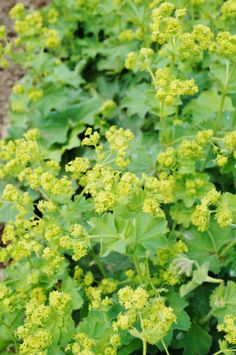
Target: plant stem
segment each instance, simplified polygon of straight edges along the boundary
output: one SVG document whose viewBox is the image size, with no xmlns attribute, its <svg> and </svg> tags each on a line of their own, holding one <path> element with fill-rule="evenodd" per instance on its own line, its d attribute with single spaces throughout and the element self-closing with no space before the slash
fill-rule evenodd
<svg viewBox="0 0 236 355">
<path fill-rule="evenodd" d="M 9 326 L 3 321 L 2 320 L 2 325 L 6 327 L 8 330 L 10 332 L 13 343 L 14 343 L 15 351 L 18 352 L 18 345 L 15 337 L 14 334 L 11 329 L 11 325 Z"/>
<path fill-rule="evenodd" d="M 161 339 L 161 342 L 167 355 L 171 355 L 170 354 L 166 345 L 163 339 Z"/>
<path fill-rule="evenodd" d="M 217 355 L 222 354 L 234 352 L 236 351 L 236 348 L 234 348 L 230 349 L 220 350 L 213 354 L 213 355 Z"/>
<path fill-rule="evenodd" d="M 135 266 L 137 273 L 139 277 L 141 283 L 143 280 L 143 275 L 142 270 L 141 270 L 138 262 L 137 257 L 133 256 L 133 262 Z"/>
<path fill-rule="evenodd" d="M 149 282 L 150 279 L 150 275 L 149 262 L 148 258 L 147 257 L 146 262 L 146 274 Z"/>
<path fill-rule="evenodd" d="M 147 69 L 147 70 L 150 75 L 152 79 L 153 83 L 155 83 L 155 76 L 153 72 L 149 66 Z"/>
<path fill-rule="evenodd" d="M 221 283 L 224 281 L 221 279 L 217 279 L 210 276 L 207 276 L 206 278 L 206 282 L 213 283 L 217 283 L 215 284 Z"/>
<path fill-rule="evenodd" d="M 214 252 L 218 253 L 217 252 L 216 244 L 214 238 L 214 237 L 211 232 L 212 231 L 208 231 L 208 235 L 210 236 L 211 242 L 214 249 Z"/>
<path fill-rule="evenodd" d="M 143 355 L 146 355 L 147 353 L 147 344 L 146 340 L 142 340 L 143 344 Z"/>
<path fill-rule="evenodd" d="M 222 95 L 220 106 L 216 120 L 215 126 L 215 130 L 217 131 L 219 126 L 219 124 L 223 111 L 225 101 L 226 95 L 225 89 Z"/>
<path fill-rule="evenodd" d="M 222 250 L 222 253 L 221 251 L 220 256 L 225 256 L 225 255 L 228 251 L 230 249 L 234 246 L 236 245 L 236 239 L 232 241 Z"/>
<path fill-rule="evenodd" d="M 164 109 L 165 107 L 164 100 L 162 100 L 161 103 L 161 110 L 160 119 L 161 125 L 163 136 L 163 142 L 166 143 L 167 143 L 168 140 L 166 132 L 165 117 L 165 113 Z"/>
<path fill-rule="evenodd" d="M 206 316 L 199 320 L 199 323 L 202 324 L 206 323 L 211 317 L 212 315 L 212 310 L 210 310 L 207 314 Z"/>
<path fill-rule="evenodd" d="M 201 171 L 204 171 L 206 167 L 208 162 L 211 155 L 212 150 L 212 146 L 210 144 L 210 146 L 207 153 L 206 158 L 201 169 Z"/>
<path fill-rule="evenodd" d="M 219 123 L 223 112 L 226 96 L 228 91 L 229 85 L 231 81 L 236 68 L 236 66 L 234 63 L 230 72 L 229 71 L 229 65 L 230 65 L 229 61 L 226 61 L 226 78 L 225 85 L 222 92 L 222 96 L 219 111 L 216 120 L 215 126 L 215 130 L 217 131 L 219 127 Z"/>
<path fill-rule="evenodd" d="M 108 276 L 106 271 L 104 267 L 98 257 L 93 249 L 91 250 L 91 254 L 96 263 L 97 266 L 101 273 L 104 278 L 107 278 Z"/>
</svg>

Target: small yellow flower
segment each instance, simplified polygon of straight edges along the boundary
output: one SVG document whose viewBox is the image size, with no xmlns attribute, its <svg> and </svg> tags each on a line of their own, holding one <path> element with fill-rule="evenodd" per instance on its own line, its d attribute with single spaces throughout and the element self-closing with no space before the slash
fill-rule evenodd
<svg viewBox="0 0 236 355">
<path fill-rule="evenodd" d="M 35 102 L 40 100 L 43 95 L 43 91 L 41 89 L 35 88 L 33 88 L 28 91 L 28 96 L 30 100 L 31 101 Z"/>
</svg>

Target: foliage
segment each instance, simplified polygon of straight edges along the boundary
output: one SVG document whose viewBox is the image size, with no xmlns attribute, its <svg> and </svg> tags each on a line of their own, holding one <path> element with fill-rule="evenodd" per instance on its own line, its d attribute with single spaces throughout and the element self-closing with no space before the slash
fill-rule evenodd
<svg viewBox="0 0 236 355">
<path fill-rule="evenodd" d="M 5 223 L 1 242 L 0 261 L 3 266 L 3 279 L 0 283 L 0 351 L 34 355 L 87 354 L 156 354 L 161 353 L 190 355 L 227 354 L 236 352 L 236 247 L 236 172 L 235 89 L 236 67 L 235 0 L 222 1 L 200 0 L 146 1 L 53 0 L 48 6 L 36 11 L 26 10 L 22 4 L 17 4 L 9 14 L 15 21 L 16 39 L 7 40 L 4 28 L 0 28 L 2 67 L 11 60 L 23 66 L 27 73 L 13 88 L 9 112 L 11 123 L 8 136 L 0 145 L 1 222 Z"/>
</svg>

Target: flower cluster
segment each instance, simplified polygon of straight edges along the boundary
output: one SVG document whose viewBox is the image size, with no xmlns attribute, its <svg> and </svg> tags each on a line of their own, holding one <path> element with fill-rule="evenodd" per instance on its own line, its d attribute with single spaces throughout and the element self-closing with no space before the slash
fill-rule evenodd
<svg viewBox="0 0 236 355">
<path fill-rule="evenodd" d="M 216 346 L 218 338 L 212 316 L 218 320 L 218 330 L 224 332 L 225 339 L 219 342 L 221 352 L 234 351 L 230 344 L 235 345 L 235 319 L 232 305 L 236 304 L 235 261 L 236 254 L 235 241 L 236 211 L 235 180 L 236 139 L 235 122 L 235 0 L 209 0 L 167 1 L 157 0 L 117 0 L 104 2 L 97 0 L 52 0 L 48 5 L 37 10 L 29 9 L 19 2 L 9 13 L 14 22 L 16 37 L 10 39 L 4 26 L 0 26 L 0 66 L 13 62 L 23 66 L 26 74 L 14 85 L 9 103 L 9 132 L 5 139 L 0 141 L 0 213 L 1 219 L 0 272 L 0 317 L 1 351 L 25 354 L 111 355 L 135 352 L 178 352 L 206 355 Z M 191 347 L 197 335 L 199 341 L 196 347 Z"/>
<path fill-rule="evenodd" d="M 17 3 L 10 12 L 10 15 L 13 20 L 15 20 L 15 30 L 18 36 L 17 41 L 14 42 L 18 44 L 21 42 L 33 37 L 38 40 L 42 40 L 43 45 L 48 49 L 57 48 L 60 44 L 60 40 L 57 31 L 53 29 L 48 28 L 44 26 L 44 20 L 42 14 L 38 11 L 34 11 L 28 14 L 26 11 L 23 3 Z M 53 14 L 52 12 L 48 14 L 49 18 L 49 22 L 53 23 L 57 22 L 58 15 L 55 8 Z"/>
<path fill-rule="evenodd" d="M 121 167 L 125 167 L 129 164 L 129 160 L 125 159 L 129 145 L 130 141 L 134 138 L 133 134 L 129 129 L 125 130 L 122 128 L 117 129 L 117 127 L 113 126 L 107 131 L 105 135 L 109 145 L 111 151 L 116 153 L 117 157 L 116 158 L 116 164 Z"/>
<path fill-rule="evenodd" d="M 158 69 L 155 74 L 155 78 L 154 83 L 156 90 L 156 95 L 158 99 L 162 102 L 167 105 L 173 104 L 175 98 L 185 95 L 189 95 L 191 96 L 198 92 L 198 89 L 193 79 L 189 80 L 182 81 L 178 79 L 173 78 L 168 68 L 163 69 Z"/>
<path fill-rule="evenodd" d="M 218 331 L 226 333 L 224 337 L 227 342 L 234 345 L 236 344 L 236 321 L 235 316 L 228 314 L 224 317 L 224 319 L 223 323 L 217 324 L 219 325 L 217 327 Z"/>
<path fill-rule="evenodd" d="M 165 337 L 172 324 L 177 320 L 172 308 L 165 305 L 164 299 L 160 298 L 150 298 L 146 290 L 142 288 L 138 288 L 133 291 L 129 286 L 120 290 L 118 294 L 120 304 L 124 307 L 126 311 L 119 314 L 117 320 L 113 325 L 113 329 L 128 329 L 132 335 L 141 339 L 141 340 L 150 344 L 154 344 Z M 139 331 L 136 327 L 136 322 L 140 323 L 141 330 Z"/>
<path fill-rule="evenodd" d="M 52 334 L 51 328 L 53 325 L 59 328 L 63 328 L 63 319 L 71 307 L 70 302 L 71 301 L 70 296 L 62 292 L 54 291 L 49 294 L 49 304 L 47 305 L 44 304 L 45 300 L 41 302 L 35 297 L 30 300 L 26 305 L 25 313 L 26 317 L 23 325 L 17 328 L 16 333 L 17 337 L 23 341 L 19 348 L 20 354 L 37 354 L 42 353 L 52 345 L 56 333 Z"/>
<path fill-rule="evenodd" d="M 183 18 L 186 14 L 186 9 L 180 9 L 175 11 L 175 16 L 172 16 L 175 10 L 174 4 L 169 2 L 163 2 L 158 8 L 153 10 L 152 15 L 152 25 L 151 23 L 152 40 L 158 42 L 159 44 L 163 44 L 167 42 L 172 38 L 178 34 L 182 29 L 182 22 Z"/>
<path fill-rule="evenodd" d="M 188 251 L 188 247 L 187 246 L 183 241 L 179 240 L 175 244 L 163 249 L 158 249 L 157 254 L 158 276 L 163 284 L 174 285 L 178 284 L 178 283 L 182 282 L 182 278 L 180 274 L 178 269 L 175 266 L 175 260 L 179 258 L 178 257 L 182 255 Z"/>
</svg>

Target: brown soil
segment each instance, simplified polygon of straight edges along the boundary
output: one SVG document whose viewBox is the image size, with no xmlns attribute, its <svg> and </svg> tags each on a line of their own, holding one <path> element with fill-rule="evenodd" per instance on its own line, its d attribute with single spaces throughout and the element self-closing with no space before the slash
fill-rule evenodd
<svg viewBox="0 0 236 355">
<path fill-rule="evenodd" d="M 11 89 L 15 82 L 23 75 L 23 71 L 18 66 L 12 65 L 9 69 L 4 70 L 0 70 L 0 138 L 5 136 L 7 131 L 8 122 L 7 117 L 8 98 L 11 92 Z M 9 11 L 18 1 L 14 0 L 0 0 L 0 25 L 5 25 L 7 29 L 8 35 L 10 37 L 14 37 L 13 25 L 11 20 L 8 15 Z M 44 6 L 48 1 L 42 0 L 20 0 L 29 8 L 36 8 Z"/>
</svg>

